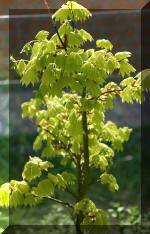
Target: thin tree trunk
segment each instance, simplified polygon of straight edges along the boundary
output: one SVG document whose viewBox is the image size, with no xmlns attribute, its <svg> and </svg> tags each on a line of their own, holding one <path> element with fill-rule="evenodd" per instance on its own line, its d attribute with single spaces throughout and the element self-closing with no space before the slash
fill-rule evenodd
<svg viewBox="0 0 150 234">
<path fill-rule="evenodd" d="M 88 141 L 88 136 L 87 119 L 87 112 L 85 111 L 82 112 L 82 116 L 83 132 L 84 130 L 83 137 L 83 141 L 84 159 L 84 163 L 82 169 L 81 168 L 81 156 L 79 156 L 78 161 L 78 201 L 80 201 L 85 198 L 87 193 L 90 179 L 90 175 L 89 158 Z M 80 225 L 83 219 L 83 217 L 82 213 L 77 215 L 76 224 L 76 234 L 83 234 L 83 233 L 80 228 Z M 86 92 L 86 88 L 84 88 L 83 91 L 82 98 L 85 98 Z"/>
<path fill-rule="evenodd" d="M 76 234 L 83 234 L 83 232 L 81 230 L 80 226 L 81 220 L 81 216 L 79 215 L 77 216 L 76 227 Z"/>
<path fill-rule="evenodd" d="M 87 112 L 85 111 L 83 111 L 82 116 L 83 132 L 84 130 L 83 137 L 83 142 L 84 158 L 83 170 L 82 183 L 82 199 L 86 196 L 88 189 L 90 178 L 90 172 L 89 161 L 89 157 L 88 140 L 88 133 L 87 116 Z M 86 88 L 84 88 L 83 91 L 82 98 L 85 98 L 86 94 Z"/>
</svg>

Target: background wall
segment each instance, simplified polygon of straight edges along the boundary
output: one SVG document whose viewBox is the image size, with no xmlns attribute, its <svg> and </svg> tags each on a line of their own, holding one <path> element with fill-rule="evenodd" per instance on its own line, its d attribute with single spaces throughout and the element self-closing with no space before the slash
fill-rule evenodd
<svg viewBox="0 0 150 234">
<path fill-rule="evenodd" d="M 78 0 L 79 4 L 83 5 L 88 8 L 93 9 L 138 9 L 143 7 L 148 1 L 149 0 L 125 0 L 127 1 L 121 0 L 104 0 L 106 1 L 98 0 Z M 45 9 L 44 0 L 1 0 L 0 3 L 0 14 L 3 15 L 8 14 L 10 8 L 11 9 Z M 57 8 L 55 9 L 59 8 L 62 4 L 66 2 L 66 0 L 48 0 L 48 2 L 50 6 L 52 9 Z"/>
</svg>

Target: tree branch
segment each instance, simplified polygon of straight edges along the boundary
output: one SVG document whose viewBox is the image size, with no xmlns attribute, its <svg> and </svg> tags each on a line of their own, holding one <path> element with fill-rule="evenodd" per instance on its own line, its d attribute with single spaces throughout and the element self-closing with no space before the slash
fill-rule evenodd
<svg viewBox="0 0 150 234">
<path fill-rule="evenodd" d="M 33 196 L 41 198 L 47 198 L 58 203 L 64 205 L 62 206 L 66 206 L 69 207 L 73 209 L 75 207 L 73 205 L 68 202 L 65 202 L 61 200 L 54 198 L 50 196 L 42 196 L 42 197 L 32 193 Z"/>
<path fill-rule="evenodd" d="M 114 92 L 120 92 L 124 90 L 127 86 L 123 87 L 125 88 L 121 88 L 112 90 L 108 90 L 102 93 L 101 94 L 99 97 L 103 95 L 108 94 Z M 133 87 L 138 87 L 133 84 L 132 85 L 132 86 Z"/>
<path fill-rule="evenodd" d="M 52 24 L 56 32 L 60 42 L 61 42 L 62 46 L 65 51 L 67 51 L 66 47 L 59 34 L 55 21 L 53 20 L 51 12 L 47 2 L 47 0 L 44 0 L 44 2 L 48 10 Z"/>
<path fill-rule="evenodd" d="M 63 149 L 68 153 L 69 153 L 70 157 L 75 164 L 77 165 L 77 163 L 74 157 L 75 156 L 71 151 L 69 148 L 69 146 L 67 145 L 62 141 L 58 139 L 57 138 L 55 135 L 46 128 L 42 127 L 40 124 L 36 124 L 35 122 L 28 118 L 29 121 L 37 127 L 38 127 L 47 132 L 52 136 L 55 138 L 53 139 L 57 139 L 55 140 L 59 142 L 63 145 Z"/>
<path fill-rule="evenodd" d="M 119 88 L 121 89 L 108 90 L 102 93 L 101 94 L 100 96 L 96 97 L 92 97 L 87 100 L 98 100 L 105 101 L 101 98 L 100 97 L 106 94 L 112 93 L 115 92 L 123 91 L 123 89 Z"/>
<path fill-rule="evenodd" d="M 116 93 L 118 96 L 120 91 L 121 92 L 128 86 L 123 87 L 125 88 L 113 89 L 114 90 L 109 89 L 111 90 L 107 89 L 105 92 L 101 93 L 101 95 L 97 97 L 92 97 L 87 100 L 99 100 L 104 101 L 107 99 L 103 98 L 105 99 L 101 98 L 100 97 L 106 94 L 108 97 L 109 93 L 117 92 Z M 134 84 L 131 86 L 136 87 L 138 87 L 134 85 Z"/>
<path fill-rule="evenodd" d="M 101 96 L 105 94 L 119 91 L 123 91 L 123 89 L 119 88 L 121 89 L 109 90 L 108 90 L 104 92 L 99 96 Z"/>
</svg>

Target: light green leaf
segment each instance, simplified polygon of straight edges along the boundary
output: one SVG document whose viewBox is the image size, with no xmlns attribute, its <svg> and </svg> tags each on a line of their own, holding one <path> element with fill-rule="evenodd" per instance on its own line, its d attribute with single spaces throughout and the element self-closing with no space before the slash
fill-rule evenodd
<svg viewBox="0 0 150 234">
<path fill-rule="evenodd" d="M 82 28 L 79 32 L 79 36 L 80 34 L 84 40 L 85 41 L 89 40 L 91 42 L 93 39 L 91 35 L 83 29 Z"/>
<path fill-rule="evenodd" d="M 46 148 L 45 146 L 44 149 L 43 148 L 42 152 L 41 156 L 44 157 L 48 157 L 46 158 L 53 157 L 57 154 L 56 151 L 55 151 L 53 146 L 51 145 L 53 144 L 47 144 Z"/>
<path fill-rule="evenodd" d="M 27 182 L 25 181 L 19 181 L 11 180 L 10 182 L 10 186 L 11 186 L 17 190 L 18 190 L 22 193 L 25 194 L 29 192 L 30 188 Z"/>
<path fill-rule="evenodd" d="M 18 61 L 20 62 L 17 64 L 17 71 L 20 77 L 21 76 L 23 75 L 26 68 L 26 64 L 25 63 L 22 59 Z"/>
<path fill-rule="evenodd" d="M 46 48 L 44 52 L 47 53 L 54 53 L 56 50 L 56 46 L 54 42 L 52 41 L 48 41 L 47 45 L 46 43 Z"/>
<path fill-rule="evenodd" d="M 106 64 L 104 57 L 100 54 L 99 54 L 96 59 L 96 66 L 100 69 L 104 69 Z"/>
<path fill-rule="evenodd" d="M 76 180 L 76 176 L 74 174 L 66 172 L 65 170 L 62 174 L 62 176 L 68 185 L 70 185 L 74 184 Z"/>
<path fill-rule="evenodd" d="M 120 72 L 119 72 L 122 76 L 123 78 L 125 75 L 126 74 L 129 76 L 131 72 L 135 72 L 136 70 L 131 64 L 127 63 L 128 62 L 124 60 L 120 62 Z"/>
<path fill-rule="evenodd" d="M 124 59 L 128 57 L 131 57 L 131 52 L 125 51 L 123 52 L 119 52 L 115 54 L 116 59 L 119 61 Z"/>
<path fill-rule="evenodd" d="M 9 205 L 9 199 L 10 191 L 10 187 L 9 183 L 7 183 L 3 184 L 0 188 L 0 207 L 8 207 Z"/>
<path fill-rule="evenodd" d="M 57 186 L 60 188 L 65 189 L 66 187 L 66 182 L 61 174 L 58 173 L 57 176 L 57 181 L 58 179 Z"/>
<path fill-rule="evenodd" d="M 101 183 L 104 184 L 108 184 L 109 186 L 109 188 L 113 193 L 114 191 L 119 189 L 119 187 L 117 183 L 116 179 L 113 175 L 105 173 L 103 173 L 100 177 Z"/>
<path fill-rule="evenodd" d="M 50 180 L 49 179 L 45 179 L 39 182 L 37 187 L 33 187 L 32 189 L 32 193 L 40 196 L 52 196 L 54 193 L 54 187 Z"/>
<path fill-rule="evenodd" d="M 83 45 L 84 41 L 81 35 L 77 34 L 73 32 L 71 32 L 70 34 L 69 32 L 68 39 L 68 45 L 71 47 L 78 47 L 82 45 Z"/>
<path fill-rule="evenodd" d="M 24 180 L 25 179 L 29 181 L 30 181 L 36 178 L 41 176 L 41 172 L 42 170 L 46 170 L 46 172 L 49 167 L 53 167 L 53 163 L 52 165 L 51 163 L 47 161 L 43 162 L 40 158 L 36 157 L 31 157 L 30 155 L 30 158 L 28 162 L 26 163 L 22 174 Z"/>
<path fill-rule="evenodd" d="M 99 47 L 104 48 L 110 50 L 112 50 L 113 46 L 110 41 L 105 39 L 100 39 L 102 40 L 97 40 L 96 42 L 96 46 Z"/>
<path fill-rule="evenodd" d="M 63 69 L 65 68 L 65 59 L 64 55 L 60 54 L 56 56 L 56 62 L 57 66 Z"/>
<path fill-rule="evenodd" d="M 17 62 L 13 56 L 10 56 L 10 61 L 14 62 L 12 63 L 17 63 Z"/>
<path fill-rule="evenodd" d="M 38 135 L 35 140 L 33 144 L 33 150 L 37 150 L 36 151 L 40 149 L 41 149 L 42 145 L 42 141 L 44 141 L 41 139 L 43 138 Z"/>
<path fill-rule="evenodd" d="M 60 9 L 59 9 L 53 14 L 52 18 L 55 18 L 55 21 L 60 21 L 60 23 L 62 23 L 69 18 L 75 21 L 75 22 L 80 21 L 84 21 L 87 17 L 88 19 L 90 15 L 91 17 L 91 13 L 84 7 L 76 2 L 72 1 L 68 1 L 67 3 L 62 5 Z M 73 15 L 72 13 L 73 10 Z M 71 10 L 72 8 L 72 12 Z"/>
<path fill-rule="evenodd" d="M 83 62 L 81 57 L 80 55 L 73 52 L 69 55 L 68 56 L 66 60 L 66 68 L 65 66 L 66 71 L 70 73 L 71 72 L 75 72 L 79 71 L 79 70 L 81 67 Z"/>
<path fill-rule="evenodd" d="M 123 86 L 131 85 L 134 81 L 134 78 L 133 77 L 129 77 L 127 78 L 122 81 L 121 81 L 120 85 Z"/>
<path fill-rule="evenodd" d="M 42 30 L 43 31 L 38 32 L 36 36 L 35 37 L 37 40 L 42 41 L 46 39 L 48 37 L 49 33 L 50 32 L 46 31 Z"/>
<path fill-rule="evenodd" d="M 33 50 L 32 49 L 32 47 L 30 43 L 31 42 L 29 42 L 25 44 L 22 49 L 20 53 L 20 54 L 25 52 L 28 56 L 29 51 Z"/>
<path fill-rule="evenodd" d="M 14 207 L 16 208 L 17 206 L 22 205 L 23 205 L 24 201 L 24 198 L 22 193 L 18 190 L 14 191 L 13 191 L 10 197 L 10 201 L 8 202 L 10 202 L 10 206 L 11 208 Z"/>
<path fill-rule="evenodd" d="M 58 181 L 57 176 L 54 175 L 50 173 L 48 173 L 48 179 L 52 182 L 54 186 L 58 184 Z"/>
<path fill-rule="evenodd" d="M 30 193 L 28 193 L 25 197 L 24 202 L 24 206 L 30 206 L 31 207 L 36 205 L 42 201 L 42 198 L 38 197 L 36 197 Z"/>
<path fill-rule="evenodd" d="M 110 60 L 109 60 L 107 64 L 108 69 L 111 74 L 115 69 L 115 66 L 113 62 Z"/>
<path fill-rule="evenodd" d="M 38 80 L 38 74 L 34 65 L 30 67 L 28 67 L 30 68 L 25 71 L 23 76 L 21 80 L 22 84 L 25 84 L 27 86 L 30 84 L 28 83 L 32 83 L 33 86 L 36 80 Z"/>
</svg>

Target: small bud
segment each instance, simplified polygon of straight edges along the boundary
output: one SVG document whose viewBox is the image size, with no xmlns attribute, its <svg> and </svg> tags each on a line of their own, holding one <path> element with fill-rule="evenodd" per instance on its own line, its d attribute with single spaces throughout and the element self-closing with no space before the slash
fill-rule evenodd
<svg viewBox="0 0 150 234">
<path fill-rule="evenodd" d="M 136 80 L 134 80 L 132 84 L 132 86 L 134 86 L 136 82 Z"/>
<path fill-rule="evenodd" d="M 77 35 L 79 31 L 76 29 L 75 32 Z"/>
<path fill-rule="evenodd" d="M 14 190 L 11 186 L 10 188 L 10 191 L 13 192 L 14 192 Z"/>
<path fill-rule="evenodd" d="M 64 37 L 64 43 L 66 47 L 67 39 L 67 34 L 65 34 Z"/>
<path fill-rule="evenodd" d="M 117 90 L 115 96 L 117 96 L 121 94 L 121 90 Z"/>
<path fill-rule="evenodd" d="M 106 98 L 102 98 L 104 99 L 101 99 L 101 101 L 106 101 Z"/>
<path fill-rule="evenodd" d="M 96 217 L 96 215 L 92 215 L 91 217 L 90 215 L 90 218 L 95 219 Z"/>
<path fill-rule="evenodd" d="M 89 98 L 89 100 L 95 100 L 96 98 L 97 97 L 93 97 Z"/>
<path fill-rule="evenodd" d="M 56 45 L 56 49 L 62 49 L 63 47 L 59 45 Z"/>
<path fill-rule="evenodd" d="M 61 147 L 56 145 L 53 147 L 57 150 L 61 149 L 59 148 Z"/>
<path fill-rule="evenodd" d="M 67 40 L 67 34 L 65 34 L 64 37 L 65 40 Z"/>
</svg>

